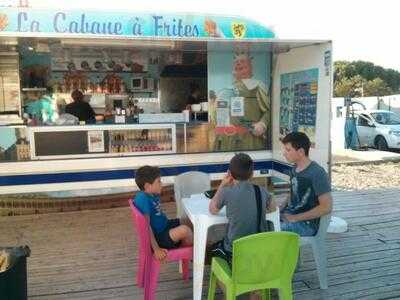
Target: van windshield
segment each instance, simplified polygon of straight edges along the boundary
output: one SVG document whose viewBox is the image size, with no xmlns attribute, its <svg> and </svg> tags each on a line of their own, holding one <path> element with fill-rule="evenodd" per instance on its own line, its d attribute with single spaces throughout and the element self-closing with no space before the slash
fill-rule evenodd
<svg viewBox="0 0 400 300">
<path fill-rule="evenodd" d="M 394 113 L 390 112 L 379 112 L 375 113 L 371 113 L 371 116 L 374 118 L 377 123 L 384 125 L 400 125 L 400 116 Z"/>
</svg>

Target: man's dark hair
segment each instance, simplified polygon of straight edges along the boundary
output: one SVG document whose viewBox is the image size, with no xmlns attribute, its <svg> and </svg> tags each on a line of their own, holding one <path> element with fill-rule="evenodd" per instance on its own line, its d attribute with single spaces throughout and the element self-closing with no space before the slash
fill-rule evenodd
<svg viewBox="0 0 400 300">
<path fill-rule="evenodd" d="M 139 168 L 136 172 L 135 177 L 135 181 L 140 190 L 144 190 L 145 183 L 147 183 L 152 184 L 159 176 L 160 178 L 160 171 L 158 167 L 148 166 L 144 166 Z"/>
<path fill-rule="evenodd" d="M 308 137 L 305 133 L 301 132 L 292 132 L 288 134 L 282 139 L 282 144 L 286 144 L 290 143 L 294 149 L 298 150 L 302 148 L 304 151 L 306 156 L 308 156 L 311 143 Z"/>
<path fill-rule="evenodd" d="M 75 103 L 76 102 L 83 101 L 84 97 L 83 93 L 82 92 L 78 90 L 74 90 L 71 95 L 71 96 Z"/>
<path fill-rule="evenodd" d="M 250 179 L 252 175 L 253 171 L 253 161 L 250 157 L 250 156 L 244 153 L 238 153 L 231 159 L 229 167 L 230 172 L 232 176 L 235 180 L 239 180 L 242 181 Z"/>
</svg>

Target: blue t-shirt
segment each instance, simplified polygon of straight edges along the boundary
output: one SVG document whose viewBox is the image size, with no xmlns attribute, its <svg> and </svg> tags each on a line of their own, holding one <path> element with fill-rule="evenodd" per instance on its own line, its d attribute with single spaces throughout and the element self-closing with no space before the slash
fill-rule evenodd
<svg viewBox="0 0 400 300">
<path fill-rule="evenodd" d="M 146 193 L 140 190 L 136 195 L 134 200 L 134 204 L 139 210 L 143 215 L 149 215 L 151 228 L 155 234 L 161 233 L 165 229 L 167 225 L 168 219 L 165 214 L 161 211 L 160 202 L 160 197 L 152 194 Z"/>
<path fill-rule="evenodd" d="M 285 211 L 291 214 L 297 214 L 306 212 L 316 207 L 319 203 L 318 197 L 323 194 L 331 192 L 331 186 L 326 171 L 320 166 L 316 162 L 312 161 L 308 167 L 300 172 L 296 172 L 296 166 L 290 171 L 291 193 L 290 201 Z M 319 225 L 319 218 L 310 220 L 304 222 L 317 232 Z"/>
</svg>

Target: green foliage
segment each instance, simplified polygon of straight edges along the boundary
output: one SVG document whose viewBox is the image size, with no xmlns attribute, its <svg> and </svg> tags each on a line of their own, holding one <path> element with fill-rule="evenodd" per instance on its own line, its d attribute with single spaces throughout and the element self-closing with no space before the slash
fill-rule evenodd
<svg viewBox="0 0 400 300">
<path fill-rule="evenodd" d="M 377 66 L 370 62 L 360 61 L 355 61 L 351 62 L 345 61 L 336 61 L 334 65 L 335 70 L 334 75 L 334 96 L 339 97 L 352 96 L 350 97 L 371 96 L 382 96 L 399 93 L 400 87 L 400 73 L 392 69 L 387 69 Z"/>
</svg>

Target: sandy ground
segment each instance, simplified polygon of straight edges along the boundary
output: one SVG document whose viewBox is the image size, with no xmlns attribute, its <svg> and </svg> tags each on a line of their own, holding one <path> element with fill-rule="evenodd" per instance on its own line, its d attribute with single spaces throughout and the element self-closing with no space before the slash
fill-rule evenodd
<svg viewBox="0 0 400 300">
<path fill-rule="evenodd" d="M 332 185 L 334 190 L 350 190 L 396 188 L 400 187 L 400 162 L 387 162 L 385 163 L 364 163 L 361 165 L 333 165 L 332 170 Z"/>
</svg>

